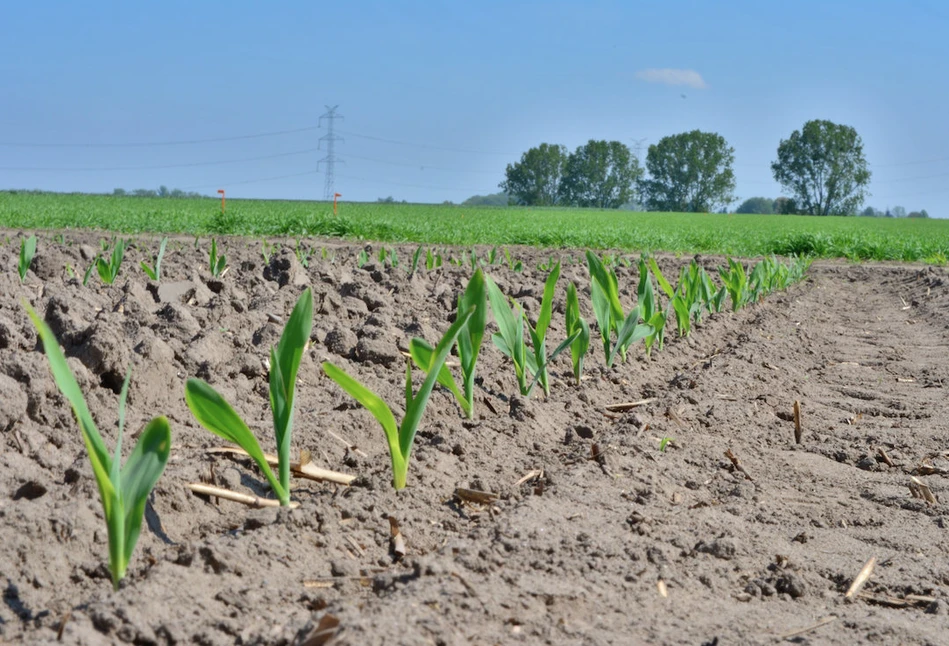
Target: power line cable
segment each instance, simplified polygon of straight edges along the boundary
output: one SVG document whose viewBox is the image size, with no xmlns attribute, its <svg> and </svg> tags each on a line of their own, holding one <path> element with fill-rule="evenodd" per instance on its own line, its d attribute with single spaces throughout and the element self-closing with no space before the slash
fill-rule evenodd
<svg viewBox="0 0 949 646">
<path fill-rule="evenodd" d="M 91 142 L 73 143 L 41 143 L 19 142 L 0 142 L 0 146 L 7 147 L 60 148 L 112 148 L 172 146 L 224 142 L 271 137 L 317 130 L 319 125 L 300 128 L 252 134 L 213 138 L 165 141 L 113 143 L 95 143 Z"/>
<path fill-rule="evenodd" d="M 214 184 L 206 184 L 181 187 L 181 190 L 191 190 L 203 188 L 216 188 L 264 182 L 291 178 L 315 174 L 319 174 L 320 171 L 313 170 L 304 172 L 285 175 L 261 178 L 241 180 L 229 182 L 222 182 Z"/>
<path fill-rule="evenodd" d="M 311 148 L 302 150 L 248 158 L 202 162 L 194 162 L 179 164 L 143 166 L 110 167 L 0 167 L 0 171 L 61 172 L 114 172 L 140 170 L 153 170 L 210 166 L 231 164 L 274 159 L 317 152 L 319 148 Z"/>
<path fill-rule="evenodd" d="M 519 157 L 522 153 L 514 153 L 458 148 L 435 145 L 423 143 L 403 141 L 356 133 L 349 131 L 339 130 L 337 131 L 352 137 L 376 141 L 398 145 L 402 145 L 451 152 L 455 152 L 469 154 L 478 154 L 508 156 L 515 156 Z"/>
</svg>

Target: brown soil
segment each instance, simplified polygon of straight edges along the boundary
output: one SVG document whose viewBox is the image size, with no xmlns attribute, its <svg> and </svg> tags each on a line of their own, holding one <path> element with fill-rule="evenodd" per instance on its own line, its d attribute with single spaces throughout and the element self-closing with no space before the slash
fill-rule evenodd
<svg viewBox="0 0 949 646">
<path fill-rule="evenodd" d="M 710 315 L 687 340 L 670 337 L 663 351 L 607 369 L 595 343 L 580 387 L 573 384 L 566 356 L 556 361 L 550 399 L 516 396 L 513 370 L 488 341 L 482 351 L 476 421 L 465 421 L 448 393 L 433 394 L 418 436 L 406 491 L 392 491 L 386 445 L 378 424 L 320 371 L 322 360 L 336 361 L 392 403 L 402 400 L 405 346 L 413 335 L 436 341 L 471 270 L 460 266 L 407 276 L 408 247 L 399 249 L 402 267 L 355 266 L 359 246 L 327 243 L 334 261 L 314 257 L 306 270 L 284 249 L 265 267 L 258 242 L 236 239 L 223 242 L 232 269 L 219 281 L 206 268 L 208 240 L 179 239 L 169 244 L 161 288 L 150 286 L 137 266 L 158 244 L 143 237 L 129 253 L 115 286 L 66 278 L 64 266 L 87 267 L 103 235 L 66 232 L 66 245 L 46 233 L 25 284 L 15 274 L 17 239 L 0 248 L 0 581 L 0 642 L 84 644 L 298 644 L 326 614 L 339 618 L 338 644 L 598 644 L 945 643 L 949 618 L 949 518 L 945 513 L 949 410 L 944 385 L 949 377 L 949 276 L 930 267 L 816 263 L 804 283 L 735 314 Z M 183 402 L 183 380 L 196 374 L 222 391 L 273 451 L 265 358 L 282 330 L 267 315 L 285 320 L 304 285 L 316 294 L 313 342 L 301 365 L 293 447 L 311 451 L 315 464 L 359 476 L 354 487 L 295 480 L 296 510 L 254 509 L 192 495 L 184 485 L 202 480 L 267 497 L 266 483 L 248 460 L 206 453 L 220 441 L 197 425 Z M 148 508 L 145 529 L 120 592 L 111 590 L 102 510 L 78 429 L 52 378 L 20 300 L 27 299 L 55 329 L 108 444 L 114 443 L 118 388 L 130 365 L 129 429 L 163 413 L 172 421 L 175 449 Z M 549 253 L 517 248 L 526 270 L 489 269 L 501 288 L 536 312 L 544 274 L 535 268 Z M 551 339 L 563 338 L 563 286 L 574 279 L 590 316 L 585 271 L 575 251 L 561 281 Z M 390 542 L 390 515 L 400 523 L 409 554 L 396 563 Z M 844 594 L 871 556 L 878 563 L 856 600 Z M 493 505 L 458 501 L 457 487 L 498 493 Z M 933 505 L 910 494 L 914 474 L 940 499 Z M 618 268 L 626 306 L 632 302 L 636 271 Z M 650 398 L 652 402 L 626 412 L 608 412 L 606 405 Z M 803 439 L 795 445 L 792 408 L 801 401 Z M 665 256 L 660 263 L 670 272 L 684 261 Z M 743 473 L 724 455 L 728 450 L 741 461 Z"/>
</svg>

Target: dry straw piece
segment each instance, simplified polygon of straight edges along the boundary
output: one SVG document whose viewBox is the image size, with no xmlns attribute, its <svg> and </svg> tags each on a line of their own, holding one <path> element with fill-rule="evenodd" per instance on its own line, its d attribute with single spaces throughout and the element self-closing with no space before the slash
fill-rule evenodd
<svg viewBox="0 0 949 646">
<path fill-rule="evenodd" d="M 192 483 L 187 485 L 190 490 L 197 494 L 210 496 L 224 499 L 246 505 L 254 508 L 277 507 L 281 506 L 280 501 L 275 499 L 267 499 L 256 496 L 236 492 L 226 489 L 210 485 L 199 483 Z M 298 502 L 291 502 L 288 506 L 292 508 L 300 507 Z"/>
<path fill-rule="evenodd" d="M 795 400 L 793 407 L 793 413 L 795 429 L 795 442 L 801 445 L 802 437 L 801 414 L 800 401 Z"/>
<path fill-rule="evenodd" d="M 866 583 L 871 575 L 876 565 L 877 561 L 875 556 L 869 559 L 855 578 L 845 595 L 845 598 L 849 599 L 855 597 Z"/>
<path fill-rule="evenodd" d="M 305 460 L 290 462 L 290 470 L 295 476 L 317 481 L 327 481 L 348 486 L 355 480 L 356 476 L 333 471 L 320 468 Z M 212 447 L 207 450 L 208 453 L 221 453 L 248 456 L 247 452 L 237 447 Z M 272 465 L 279 465 L 279 457 L 271 454 L 263 454 L 266 461 Z"/>
</svg>

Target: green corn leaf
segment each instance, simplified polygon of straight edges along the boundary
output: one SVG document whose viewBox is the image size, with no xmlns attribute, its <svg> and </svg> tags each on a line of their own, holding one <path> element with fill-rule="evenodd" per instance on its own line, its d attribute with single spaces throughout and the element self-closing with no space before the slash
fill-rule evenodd
<svg viewBox="0 0 949 646">
<path fill-rule="evenodd" d="M 430 371 L 435 359 L 435 349 L 422 338 L 413 338 L 409 344 L 409 353 L 416 365 L 426 373 Z M 469 403 L 457 385 L 447 365 L 443 365 L 437 377 L 437 383 L 443 386 L 453 394 L 466 415 L 470 417 L 469 408 Z M 459 336 L 459 342 L 464 336 L 464 330 Z"/>
<path fill-rule="evenodd" d="M 35 235 L 31 236 L 21 241 L 18 265 L 18 274 L 20 278 L 20 282 L 24 281 L 31 264 L 35 255 L 37 244 L 37 239 Z"/>
<path fill-rule="evenodd" d="M 547 329 L 549 325 L 552 315 L 552 308 L 553 298 L 557 282 L 560 275 L 560 263 L 556 262 L 546 280 L 542 300 L 535 329 L 537 334 L 541 339 L 545 338 Z"/>
<path fill-rule="evenodd" d="M 568 286 L 566 300 L 565 313 L 566 331 L 568 335 L 579 333 L 575 340 L 571 345 L 571 358 L 575 377 L 579 385 L 583 369 L 583 360 L 589 349 L 590 339 L 590 328 L 586 321 L 582 318 L 575 284 L 571 282 Z"/>
<path fill-rule="evenodd" d="M 144 261 L 140 261 L 140 266 L 146 274 L 150 280 L 157 281 L 158 279 L 156 271 L 151 267 Z"/>
<path fill-rule="evenodd" d="M 99 433 L 80 389 L 69 367 L 55 336 L 49 327 L 24 300 L 24 305 L 41 339 L 50 364 L 55 383 L 70 404 L 74 413 L 95 471 L 97 464 L 101 466 L 105 480 L 108 481 L 108 475 L 111 470 L 111 458 Z"/>
<path fill-rule="evenodd" d="M 611 368 L 618 353 L 625 355 L 625 350 L 637 341 L 644 339 L 653 333 L 653 328 L 646 324 L 638 324 L 640 313 L 638 306 L 631 310 L 628 316 L 626 317 L 618 335 L 616 342 L 608 356 L 607 361 L 607 366 Z"/>
<path fill-rule="evenodd" d="M 185 387 L 186 404 L 200 424 L 213 433 L 240 446 L 254 461 L 264 474 L 281 503 L 286 505 L 289 501 L 289 493 L 285 491 L 274 475 L 256 438 L 239 415 L 216 390 L 204 381 L 194 378 L 188 378 Z"/>
<path fill-rule="evenodd" d="M 346 372 L 329 362 L 324 362 L 322 365 L 325 373 L 369 412 L 373 415 L 383 428 L 388 444 L 394 477 L 396 478 L 407 470 L 406 460 L 403 458 L 399 440 L 399 428 L 389 406 L 374 393 L 350 376 Z"/>
<path fill-rule="evenodd" d="M 554 359 L 571 346 L 571 345 L 578 337 L 580 333 L 579 331 L 570 336 L 557 346 L 550 356 L 546 358 L 546 362 L 537 365 L 533 373 L 533 378 L 528 387 L 528 394 L 540 379 L 540 375 L 545 372 L 547 367 Z"/>
<path fill-rule="evenodd" d="M 306 288 L 299 298 L 284 329 L 276 349 L 271 349 L 270 399 L 277 446 L 280 482 L 285 491 L 289 491 L 289 477 L 290 449 L 294 403 L 297 374 L 304 350 L 312 329 L 313 311 L 312 289 Z"/>
<path fill-rule="evenodd" d="M 612 330 L 617 331 L 620 325 L 620 321 L 624 320 L 624 315 L 622 305 L 619 299 L 618 283 L 615 272 L 611 269 L 606 269 L 601 261 L 592 252 L 588 250 L 586 256 L 590 275 L 594 280 L 600 284 L 604 294 L 608 300 L 611 312 Z"/>
<path fill-rule="evenodd" d="M 434 358 L 431 371 L 427 374 L 420 389 L 411 399 L 407 398 L 405 414 L 399 429 L 399 436 L 401 450 L 404 461 L 407 465 L 419 422 L 437 378 L 459 334 L 474 312 L 470 309 L 463 314 L 458 316 L 455 321 L 446 332 L 434 350 Z"/>
<path fill-rule="evenodd" d="M 129 561 L 139 536 L 147 499 L 163 472 L 168 460 L 171 446 L 171 433 L 169 421 L 162 415 L 151 420 L 146 426 L 132 452 L 121 471 L 121 487 L 125 516 L 123 520 L 125 537 L 124 558 L 126 566 Z"/>
<path fill-rule="evenodd" d="M 675 291 L 670 284 L 665 278 L 659 268 L 655 258 L 649 256 L 648 263 L 650 268 L 661 288 L 670 299 L 674 298 Z"/>
<path fill-rule="evenodd" d="M 609 356 L 610 352 L 610 337 L 613 326 L 611 310 L 609 300 L 603 288 L 597 279 L 591 278 L 591 298 L 594 312 L 604 349 L 604 356 Z"/>
<path fill-rule="evenodd" d="M 474 390 L 477 362 L 487 323 L 488 301 L 483 270 L 478 269 L 471 277 L 463 295 L 459 298 L 457 313 L 459 317 L 463 312 L 473 308 L 472 314 L 457 340 L 458 353 L 461 366 L 465 401 L 464 408 L 469 419 L 473 419 L 474 411 Z"/>
</svg>

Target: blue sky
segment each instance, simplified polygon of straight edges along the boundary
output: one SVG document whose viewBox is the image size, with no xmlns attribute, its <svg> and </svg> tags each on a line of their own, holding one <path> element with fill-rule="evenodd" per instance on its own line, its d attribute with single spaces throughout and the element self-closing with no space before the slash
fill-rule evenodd
<svg viewBox="0 0 949 646">
<path fill-rule="evenodd" d="M 339 105 L 337 157 L 335 189 L 347 200 L 371 201 L 386 196 L 421 202 L 460 201 L 471 195 L 495 192 L 506 165 L 540 142 L 561 143 L 572 149 L 592 138 L 654 144 L 663 136 L 694 129 L 719 132 L 736 150 L 737 196 L 778 196 L 769 167 L 779 142 L 810 119 L 827 119 L 857 128 L 873 173 L 868 204 L 881 208 L 898 205 L 949 217 L 949 158 L 948 7 L 936 0 L 764 2 L 760 0 L 635 2 L 350 2 L 289 2 L 7 2 L 0 15 L 0 187 L 101 192 L 164 185 L 212 194 L 221 187 L 234 197 L 320 199 L 324 191 L 318 123 L 327 105 Z"/>
</svg>

